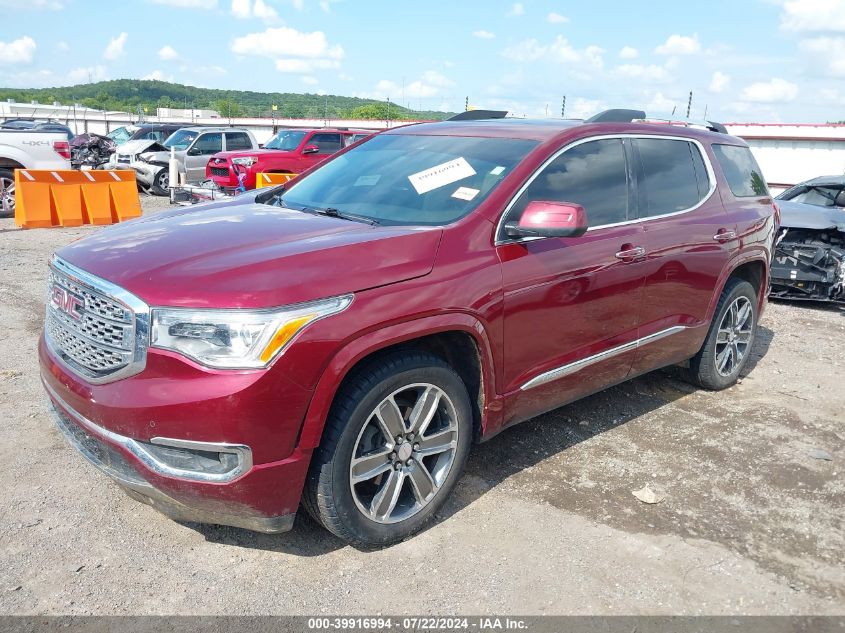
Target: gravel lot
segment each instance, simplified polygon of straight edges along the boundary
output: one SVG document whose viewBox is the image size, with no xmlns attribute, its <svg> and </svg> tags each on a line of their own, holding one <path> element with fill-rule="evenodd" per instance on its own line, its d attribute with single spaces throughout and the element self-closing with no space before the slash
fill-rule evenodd
<svg viewBox="0 0 845 633">
<path fill-rule="evenodd" d="M 465 476 L 437 524 L 411 540 L 383 551 L 359 552 L 327 534 L 301 513 L 292 532 L 270 537 L 222 527 L 177 524 L 129 498 L 69 448 L 48 417 L 38 375 L 36 344 L 42 324 L 47 257 L 54 249 L 97 228 L 17 230 L 11 220 L 0 220 L 0 317 L 5 326 L 0 343 L 0 496 L 0 614 L 414 614 L 451 613 L 576 614 L 845 614 L 845 311 L 817 305 L 771 304 L 762 321 L 751 372 L 739 385 L 719 394 L 699 391 L 682 381 L 677 369 L 653 373 L 509 430 L 474 450 Z M 642 503 L 631 493 L 647 485 L 665 499 L 653 505 Z M 142 198 L 146 213 L 166 208 L 167 200 Z"/>
</svg>

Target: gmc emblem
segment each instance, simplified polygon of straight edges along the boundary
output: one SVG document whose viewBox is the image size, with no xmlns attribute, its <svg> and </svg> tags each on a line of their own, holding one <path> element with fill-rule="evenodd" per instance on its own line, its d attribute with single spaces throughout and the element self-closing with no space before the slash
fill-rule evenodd
<svg viewBox="0 0 845 633">
<path fill-rule="evenodd" d="M 57 309 L 63 312 L 75 320 L 82 321 L 82 311 L 84 308 L 84 300 L 58 285 L 54 285 L 51 290 L 50 295 L 50 303 Z"/>
</svg>

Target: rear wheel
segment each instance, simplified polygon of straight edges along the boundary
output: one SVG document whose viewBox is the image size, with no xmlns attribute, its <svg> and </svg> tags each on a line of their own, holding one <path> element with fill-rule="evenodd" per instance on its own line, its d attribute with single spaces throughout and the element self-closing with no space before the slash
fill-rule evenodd
<svg viewBox="0 0 845 633">
<path fill-rule="evenodd" d="M 0 217 L 10 217 L 14 216 L 15 208 L 15 185 L 14 174 L 12 170 L 4 169 L 0 169 Z"/>
<path fill-rule="evenodd" d="M 756 292 L 750 282 L 737 278 L 731 278 L 726 285 L 718 304 L 706 339 L 701 349 L 690 361 L 690 372 L 692 381 L 699 386 L 713 390 L 725 389 L 736 382 L 749 359 L 756 332 L 758 304 Z"/>
<path fill-rule="evenodd" d="M 413 352 L 387 357 L 357 374 L 342 388 L 332 409 L 322 443 L 312 462 L 304 497 L 305 508 L 331 532 L 357 546 L 384 546 L 401 540 L 422 528 L 442 505 L 452 490 L 464 467 L 470 445 L 472 426 L 469 398 L 463 382 L 450 366 L 435 356 Z"/>
</svg>

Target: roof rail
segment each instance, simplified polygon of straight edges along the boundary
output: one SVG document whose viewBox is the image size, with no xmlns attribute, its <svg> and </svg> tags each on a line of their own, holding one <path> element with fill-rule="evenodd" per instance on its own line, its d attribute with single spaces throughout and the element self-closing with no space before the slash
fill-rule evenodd
<svg viewBox="0 0 845 633">
<path fill-rule="evenodd" d="M 509 111 L 483 110 L 471 110 L 469 111 L 462 112 L 446 120 L 449 121 L 464 121 L 490 119 L 500 119 L 505 118 Z"/>
<path fill-rule="evenodd" d="M 624 123 L 631 122 L 638 119 L 646 119 L 646 113 L 640 110 L 624 109 L 610 109 L 599 113 L 585 120 L 585 123 L 606 123 L 615 122 Z"/>
<path fill-rule="evenodd" d="M 620 123 L 635 122 L 656 123 L 672 125 L 680 125 L 701 128 L 720 133 L 725 134 L 729 133 L 723 124 L 711 121 L 697 121 L 684 118 L 674 118 L 648 117 L 645 112 L 640 110 L 620 109 L 610 109 L 597 114 L 590 118 L 585 120 L 585 123 L 605 123 L 616 122 Z"/>
</svg>

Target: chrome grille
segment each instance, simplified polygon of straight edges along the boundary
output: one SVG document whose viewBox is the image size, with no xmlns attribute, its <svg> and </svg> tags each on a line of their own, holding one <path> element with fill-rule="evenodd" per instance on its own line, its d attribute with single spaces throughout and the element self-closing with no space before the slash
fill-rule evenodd
<svg viewBox="0 0 845 633">
<path fill-rule="evenodd" d="M 143 368 L 146 356 L 146 338 L 148 331 L 148 311 L 144 303 L 121 289 L 71 266 L 56 258 L 52 262 L 49 280 L 45 329 L 45 339 L 50 349 L 69 368 L 90 382 L 98 383 L 111 381 L 138 372 Z M 129 304 L 135 305 L 135 311 Z"/>
</svg>

